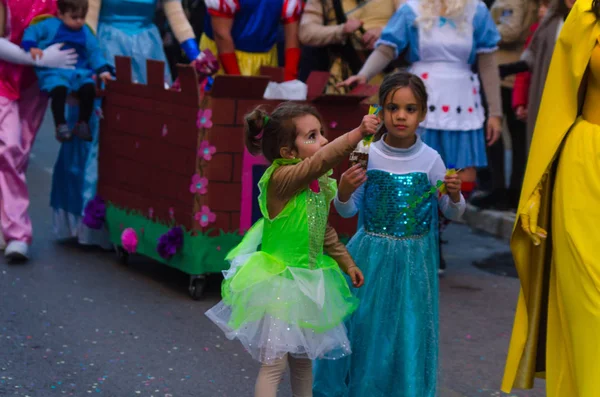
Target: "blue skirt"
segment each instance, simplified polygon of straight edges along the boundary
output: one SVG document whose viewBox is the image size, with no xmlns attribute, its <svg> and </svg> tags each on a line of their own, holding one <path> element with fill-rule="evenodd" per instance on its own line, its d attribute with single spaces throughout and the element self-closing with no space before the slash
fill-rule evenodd
<svg viewBox="0 0 600 397">
<path fill-rule="evenodd" d="M 458 168 L 476 167 L 478 168 L 487 167 L 487 161 L 485 133 L 483 129 L 461 131 L 441 130 L 420 128 L 419 133 L 423 141 L 438 152 L 448 168 Z"/>
<path fill-rule="evenodd" d="M 315 362 L 314 397 L 435 397 L 437 392 L 439 330 L 438 307 L 438 263 L 437 234 L 434 229 L 426 237 L 410 239 L 395 239 L 367 234 L 362 227 L 348 244 L 348 250 L 364 273 L 366 285 L 353 291 L 360 300 L 359 308 L 347 323 L 352 352 L 350 356 L 337 360 L 323 360 Z"/>
<path fill-rule="evenodd" d="M 126 31 L 112 25 L 100 23 L 98 31 L 98 39 L 103 50 L 106 58 L 113 66 L 115 56 L 126 56 L 131 58 L 132 66 L 132 77 L 134 81 L 144 84 L 147 82 L 146 65 L 146 60 L 157 60 L 165 63 L 165 82 L 171 83 L 171 75 L 158 28 L 152 24 L 146 29 L 131 31 Z"/>
<path fill-rule="evenodd" d="M 51 196 L 51 205 L 53 209 L 53 219 L 54 231 L 59 239 L 78 238 L 80 243 L 98 245 L 108 248 L 110 244 L 107 233 L 103 230 L 92 230 L 81 224 L 84 207 L 96 194 L 98 174 L 99 116 L 96 110 L 90 121 L 90 127 L 93 137 L 93 142 L 86 142 L 74 137 L 72 141 L 62 143 L 54 169 Z M 158 29 L 154 26 L 133 32 L 128 32 L 100 21 L 98 32 L 98 41 L 108 61 L 114 65 L 114 56 L 119 55 L 132 57 L 132 79 L 143 84 L 147 83 L 146 68 L 146 59 L 154 59 L 166 62 L 162 41 Z M 78 106 L 67 106 L 67 122 L 72 129 L 78 118 Z M 165 81 L 171 82 L 170 73 L 166 64 L 165 69 Z M 101 101 L 97 100 L 96 106 L 97 111 L 101 107 Z"/>
</svg>

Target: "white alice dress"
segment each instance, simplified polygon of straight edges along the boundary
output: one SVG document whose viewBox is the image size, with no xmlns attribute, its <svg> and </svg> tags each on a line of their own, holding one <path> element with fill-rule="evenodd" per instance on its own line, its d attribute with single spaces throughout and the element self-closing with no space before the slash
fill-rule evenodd
<svg viewBox="0 0 600 397">
<path fill-rule="evenodd" d="M 431 29 L 426 29 L 417 22 L 420 15 L 421 2 L 417 0 L 408 0 L 395 14 L 384 29 L 377 45 L 385 44 L 394 48 L 398 56 L 403 55 L 411 64 L 411 72 L 422 78 L 426 85 L 429 97 L 427 117 L 421 125 L 421 135 L 425 143 L 435 149 L 442 157 L 445 163 L 451 168 L 480 167 L 487 166 L 485 134 L 483 129 L 485 117 L 478 74 L 473 72 L 473 66 L 477 58 L 477 54 L 496 51 L 500 35 L 485 4 L 478 0 L 469 0 L 461 17 L 453 19 L 439 17 Z"/>
</svg>

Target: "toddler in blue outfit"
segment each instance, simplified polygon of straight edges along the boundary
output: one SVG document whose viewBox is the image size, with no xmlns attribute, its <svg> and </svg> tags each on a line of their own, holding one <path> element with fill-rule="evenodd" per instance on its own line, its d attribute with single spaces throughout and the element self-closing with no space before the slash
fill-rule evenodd
<svg viewBox="0 0 600 397">
<path fill-rule="evenodd" d="M 95 83 L 93 77 L 94 73 L 104 82 L 112 78 L 112 68 L 104 57 L 94 33 L 85 23 L 85 19 L 88 9 L 88 0 L 57 0 L 58 17 L 49 17 L 28 27 L 25 31 L 21 45 L 24 50 L 29 52 L 34 59 L 43 57 L 43 49 L 57 43 L 63 43 L 63 49 L 75 49 L 79 59 L 73 69 L 35 68 L 41 90 L 50 94 L 52 102 L 51 107 L 56 127 L 56 136 L 59 141 L 65 141 L 70 140 L 73 134 L 83 140 L 92 141 L 92 136 L 88 123 L 93 111 L 95 96 Z M 76 93 L 80 104 L 78 122 L 72 132 L 68 127 L 65 116 L 65 104 L 69 93 Z"/>
</svg>

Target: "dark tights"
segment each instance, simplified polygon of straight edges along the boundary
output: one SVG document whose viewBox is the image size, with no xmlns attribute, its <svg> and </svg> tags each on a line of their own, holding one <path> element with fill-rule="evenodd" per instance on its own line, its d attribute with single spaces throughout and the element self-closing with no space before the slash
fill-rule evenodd
<svg viewBox="0 0 600 397">
<path fill-rule="evenodd" d="M 90 83 L 84 85 L 76 92 L 79 100 L 79 122 L 89 122 L 92 114 L 95 97 L 95 85 Z M 52 101 L 51 108 L 55 123 L 56 126 L 63 124 L 66 124 L 65 111 L 65 107 L 68 94 L 68 89 L 64 86 L 58 86 L 49 93 Z"/>
</svg>

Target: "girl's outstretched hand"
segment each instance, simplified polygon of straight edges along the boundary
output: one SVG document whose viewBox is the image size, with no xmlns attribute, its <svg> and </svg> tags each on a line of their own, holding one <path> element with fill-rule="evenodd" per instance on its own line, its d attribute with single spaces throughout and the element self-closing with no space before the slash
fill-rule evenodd
<svg viewBox="0 0 600 397">
<path fill-rule="evenodd" d="M 338 190 L 338 199 L 344 203 L 348 201 L 351 197 L 354 192 L 367 180 L 366 171 L 361 164 L 356 164 L 350 168 L 342 174 Z"/>
<path fill-rule="evenodd" d="M 354 75 L 356 76 L 352 76 L 336 85 L 338 87 L 349 87 L 355 84 L 366 84 L 367 80 L 366 76 L 358 75 Z"/>
<path fill-rule="evenodd" d="M 381 121 L 380 121 L 379 117 L 373 114 L 363 116 L 363 119 L 359 128 L 361 133 L 363 137 L 375 134 L 379 125 Z"/>
<path fill-rule="evenodd" d="M 353 285 L 355 288 L 359 288 L 363 286 L 364 284 L 364 277 L 362 272 L 356 265 L 352 265 L 347 271 L 348 276 L 351 278 Z"/>
<path fill-rule="evenodd" d="M 444 181 L 446 188 L 447 193 L 453 202 L 457 203 L 460 202 L 460 195 L 462 182 L 461 181 L 459 174 L 451 174 L 445 176 Z"/>
</svg>

